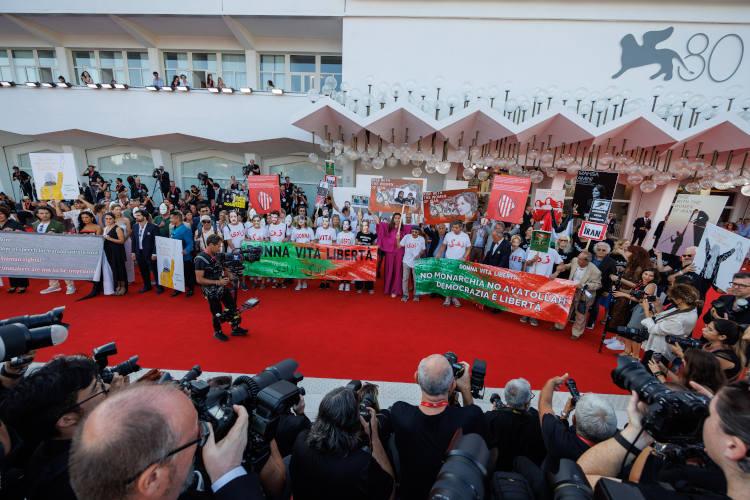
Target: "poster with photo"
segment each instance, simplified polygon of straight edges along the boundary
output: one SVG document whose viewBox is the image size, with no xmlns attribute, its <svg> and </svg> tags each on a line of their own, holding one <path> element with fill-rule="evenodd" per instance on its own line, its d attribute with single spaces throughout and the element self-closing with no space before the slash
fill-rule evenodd
<svg viewBox="0 0 750 500">
<path fill-rule="evenodd" d="M 430 224 L 436 224 L 450 222 L 457 220 L 468 222 L 476 220 L 478 212 L 478 194 L 476 189 L 462 189 L 458 190 L 437 191 L 424 193 L 423 200 L 425 223 Z"/>
<path fill-rule="evenodd" d="M 606 223 L 611 204 L 617 184 L 618 174 L 611 172 L 604 172 L 584 170 L 580 170 L 577 175 L 575 189 L 573 197 L 573 207 L 574 211 L 578 216 L 590 221 L 600 223 Z"/>
<path fill-rule="evenodd" d="M 716 224 L 728 200 L 728 196 L 715 196 L 680 194 L 675 199 L 660 239 L 656 244 L 656 248 L 664 253 L 675 255 L 681 255 L 687 247 L 700 245 L 707 224 Z"/>
<path fill-rule="evenodd" d="M 534 194 L 533 209 L 532 214 L 534 221 L 541 222 L 541 229 L 545 231 L 552 231 L 553 227 L 553 216 L 556 223 L 560 223 L 562 219 L 562 215 L 565 193 L 564 189 L 536 189 Z"/>
<path fill-rule="evenodd" d="M 30 153 L 29 157 L 34 183 L 39 200 L 72 200 L 77 199 L 80 193 L 74 158 L 73 154 L 67 153 Z"/>
<path fill-rule="evenodd" d="M 710 223 L 706 226 L 694 260 L 695 271 L 703 278 L 712 283 L 720 290 L 725 291 L 729 288 L 733 275 L 740 270 L 746 256 L 750 250 L 750 239 L 744 237 Z"/>
<path fill-rule="evenodd" d="M 280 210 L 280 196 L 279 175 L 250 175 L 247 179 L 248 185 L 250 208 L 254 209 L 257 214 L 266 214 L 271 212 Z"/>
<path fill-rule="evenodd" d="M 362 195 L 354 194 L 351 198 L 351 203 L 352 207 L 357 208 L 369 208 L 369 203 L 370 197 L 366 195 Z"/>
<path fill-rule="evenodd" d="M 551 233 L 546 231 L 537 230 L 533 230 L 531 240 L 529 244 L 529 249 L 535 251 L 546 254 L 549 250 L 551 239 Z"/>
<path fill-rule="evenodd" d="M 369 201 L 369 207 L 371 212 L 401 212 L 403 207 L 409 207 L 414 211 L 418 211 L 422 205 L 422 195 L 425 183 L 415 179 L 387 179 L 383 178 L 377 179 L 371 179 L 371 189 Z"/>
<path fill-rule="evenodd" d="M 157 236 L 155 239 L 156 243 L 157 267 L 159 285 L 176 290 L 184 292 L 185 288 L 184 265 L 182 251 L 182 244 L 181 240 Z"/>
<path fill-rule="evenodd" d="M 521 223 L 527 202 L 531 185 L 531 180 L 527 177 L 519 177 L 507 175 L 496 175 L 494 178 L 487 209 L 487 214 L 489 218 L 493 220 L 514 223 Z"/>
</svg>

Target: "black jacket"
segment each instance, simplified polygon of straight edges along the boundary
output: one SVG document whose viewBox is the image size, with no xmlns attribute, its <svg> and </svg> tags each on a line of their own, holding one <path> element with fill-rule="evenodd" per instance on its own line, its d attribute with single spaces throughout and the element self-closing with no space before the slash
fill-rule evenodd
<svg viewBox="0 0 750 500">
<path fill-rule="evenodd" d="M 634 222 L 633 226 L 637 232 L 645 229 L 645 231 L 647 231 L 651 229 L 651 219 L 646 220 L 644 217 L 638 217 Z"/>
<path fill-rule="evenodd" d="M 133 231 L 131 236 L 132 242 L 131 248 L 133 253 L 138 257 L 150 259 L 151 256 L 156 254 L 155 237 L 159 235 L 159 228 L 152 223 L 147 223 L 145 227 L 145 233 L 142 240 L 143 249 L 139 250 L 140 225 L 137 223 L 132 226 Z"/>
<path fill-rule="evenodd" d="M 509 267 L 509 259 L 511 252 L 511 244 L 506 240 L 504 239 L 499 242 L 493 253 L 492 249 L 495 244 L 494 242 L 490 244 L 490 248 L 484 257 L 483 264 L 484 264 L 496 267 L 507 268 Z"/>
<path fill-rule="evenodd" d="M 609 292 L 611 289 L 612 284 L 610 276 L 617 273 L 617 266 L 615 261 L 608 254 L 602 261 L 598 267 L 601 273 L 601 279 L 602 287 L 597 291 L 597 295 L 601 296 Z"/>
</svg>

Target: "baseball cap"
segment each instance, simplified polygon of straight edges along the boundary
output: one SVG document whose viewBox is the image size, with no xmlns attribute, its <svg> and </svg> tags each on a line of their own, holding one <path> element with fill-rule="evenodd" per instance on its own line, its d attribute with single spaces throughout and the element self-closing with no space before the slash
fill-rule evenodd
<svg viewBox="0 0 750 500">
<path fill-rule="evenodd" d="M 200 218 L 200 222 L 204 222 L 206 221 L 210 222 L 211 221 L 211 217 L 207 215 L 202 215 Z"/>
</svg>

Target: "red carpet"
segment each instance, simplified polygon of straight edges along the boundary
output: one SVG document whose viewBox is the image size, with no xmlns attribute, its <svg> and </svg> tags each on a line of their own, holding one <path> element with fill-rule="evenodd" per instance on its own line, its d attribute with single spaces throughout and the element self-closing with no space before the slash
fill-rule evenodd
<svg viewBox="0 0 750 500">
<path fill-rule="evenodd" d="M 41 296 L 38 291 L 47 286 L 47 281 L 32 280 L 32 287 L 23 295 L 8 294 L 0 287 L 0 318 L 24 314 L 41 313 L 61 304 L 66 306 L 64 320 L 70 324 L 69 339 L 59 347 L 40 350 L 38 359 L 43 361 L 58 353 L 90 353 L 92 348 L 113 340 L 117 342 L 119 353 L 114 362 L 139 353 L 142 366 L 187 369 L 197 363 L 205 370 L 253 373 L 283 358 L 295 357 L 304 376 L 411 382 L 419 360 L 427 354 L 452 350 L 463 360 L 486 359 L 488 363 L 487 385 L 503 386 L 509 379 L 524 376 L 538 389 L 549 377 L 569 372 L 583 392 L 622 393 L 609 379 L 617 357 L 610 351 L 596 352 L 601 325 L 578 341 L 571 341 L 569 330 L 554 333 L 545 322 L 536 328 L 520 323 L 518 316 L 508 313 L 492 314 L 465 302 L 461 309 L 443 307 L 441 298 L 423 298 L 421 303 L 403 303 L 377 292 L 374 296 L 317 289 L 317 282 L 310 282 L 311 288 L 298 292 L 288 289 L 251 290 L 240 294 L 242 300 L 254 295 L 261 299 L 260 305 L 244 314 L 244 324 L 251 332 L 248 338 L 233 338 L 226 344 L 213 339 L 207 304 L 198 291 L 192 298 L 136 293 L 140 285 L 131 286 L 131 293 L 122 297 L 99 297 L 81 302 L 74 302 L 90 290 L 91 284 L 81 282 L 75 295 L 67 296 L 62 292 Z"/>
</svg>

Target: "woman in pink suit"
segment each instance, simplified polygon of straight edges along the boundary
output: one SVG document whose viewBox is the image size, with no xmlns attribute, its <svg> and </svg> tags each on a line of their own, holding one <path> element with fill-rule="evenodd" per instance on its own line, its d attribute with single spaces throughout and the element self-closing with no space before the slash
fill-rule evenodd
<svg viewBox="0 0 750 500">
<path fill-rule="evenodd" d="M 384 265 L 383 269 L 384 287 L 384 294 L 391 294 L 391 298 L 395 298 L 402 295 L 402 264 L 404 249 L 399 247 L 398 244 L 403 234 L 409 234 L 411 230 L 411 225 L 401 226 L 401 213 L 395 213 L 389 222 L 380 222 L 380 219 L 376 217 L 376 230 L 378 246 L 384 253 Z"/>
</svg>

